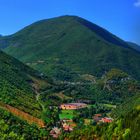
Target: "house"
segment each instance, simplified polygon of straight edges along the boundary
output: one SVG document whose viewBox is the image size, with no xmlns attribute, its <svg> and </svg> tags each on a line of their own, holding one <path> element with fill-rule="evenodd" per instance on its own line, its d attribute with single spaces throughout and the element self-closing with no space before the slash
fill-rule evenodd
<svg viewBox="0 0 140 140">
<path fill-rule="evenodd" d="M 71 119 L 65 119 L 61 120 L 62 123 L 73 122 L 73 120 Z"/>
<path fill-rule="evenodd" d="M 50 135 L 54 138 L 58 138 L 61 133 L 61 130 L 59 128 L 55 127 L 50 131 Z"/>
<path fill-rule="evenodd" d="M 64 131 L 73 131 L 73 128 L 68 124 L 67 123 L 63 123 L 63 125 L 62 126 Z"/>
<path fill-rule="evenodd" d="M 60 105 L 61 110 L 62 109 L 73 110 L 87 107 L 87 104 L 83 103 L 67 103 L 69 104 L 64 104 Z"/>
<path fill-rule="evenodd" d="M 72 122 L 74 121 L 70 119 L 71 120 L 62 120 L 61 123 L 63 130 L 68 132 L 73 131 L 73 130 L 76 126 L 76 123 Z"/>
<path fill-rule="evenodd" d="M 110 123 L 114 120 L 111 118 L 105 117 L 101 119 L 101 122 L 106 123 Z"/>
<path fill-rule="evenodd" d="M 95 114 L 94 117 L 101 117 L 103 115 L 101 114 Z"/>
</svg>

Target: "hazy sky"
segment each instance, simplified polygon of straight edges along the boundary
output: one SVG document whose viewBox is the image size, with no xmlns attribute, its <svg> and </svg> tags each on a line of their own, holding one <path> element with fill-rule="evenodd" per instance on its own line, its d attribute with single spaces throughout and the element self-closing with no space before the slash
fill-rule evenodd
<svg viewBox="0 0 140 140">
<path fill-rule="evenodd" d="M 38 20 L 64 15 L 75 15 L 80 16 L 89 20 L 105 28 L 114 34 L 125 40 L 132 41 L 137 43 L 140 44 L 140 0 L 0 0 L 0 34 L 5 35 L 12 34 L 16 32 L 26 26 Z"/>
</svg>

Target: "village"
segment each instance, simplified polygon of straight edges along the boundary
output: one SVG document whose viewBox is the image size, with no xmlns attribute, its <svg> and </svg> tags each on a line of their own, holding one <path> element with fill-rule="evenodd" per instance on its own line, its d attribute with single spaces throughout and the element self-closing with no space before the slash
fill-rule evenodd
<svg viewBox="0 0 140 140">
<path fill-rule="evenodd" d="M 61 126 L 61 128 L 55 127 L 50 131 L 50 135 L 54 138 L 58 138 L 62 131 L 65 132 L 65 133 L 74 131 L 78 126 L 79 124 L 84 125 L 98 125 L 102 123 L 111 123 L 113 120 L 113 118 L 109 117 L 110 116 L 105 113 L 96 113 L 91 116 L 92 117 L 81 117 L 77 115 L 79 111 L 80 113 L 85 110 L 87 110 L 86 111 L 91 109 L 91 110 L 95 109 L 91 105 L 84 103 L 63 103 L 65 104 L 61 104 L 59 107 L 61 111 L 61 113 L 59 115 Z M 105 106 L 112 108 L 114 108 L 114 106 L 108 105 Z M 94 111 L 92 112 L 94 113 Z"/>
</svg>

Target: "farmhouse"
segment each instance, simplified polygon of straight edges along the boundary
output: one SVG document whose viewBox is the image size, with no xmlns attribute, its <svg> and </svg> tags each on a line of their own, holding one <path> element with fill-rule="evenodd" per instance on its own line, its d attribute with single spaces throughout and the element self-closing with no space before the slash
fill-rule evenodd
<svg viewBox="0 0 140 140">
<path fill-rule="evenodd" d="M 64 131 L 70 131 L 68 132 L 72 131 L 74 131 L 72 130 L 76 127 L 76 123 L 73 122 L 73 120 L 62 120 L 61 123 L 62 127 Z"/>
<path fill-rule="evenodd" d="M 73 110 L 87 107 L 87 104 L 83 103 L 67 103 L 69 104 L 64 104 L 60 105 L 61 110 L 62 109 Z"/>
<path fill-rule="evenodd" d="M 63 126 L 63 130 L 66 131 L 73 131 L 73 129 L 69 124 L 65 123 L 61 126 Z"/>
<path fill-rule="evenodd" d="M 114 120 L 111 118 L 105 117 L 101 119 L 101 122 L 106 123 L 110 123 Z"/>
<path fill-rule="evenodd" d="M 61 129 L 57 128 L 59 127 L 55 127 L 50 131 L 50 135 L 54 138 L 58 138 L 61 133 Z"/>
</svg>

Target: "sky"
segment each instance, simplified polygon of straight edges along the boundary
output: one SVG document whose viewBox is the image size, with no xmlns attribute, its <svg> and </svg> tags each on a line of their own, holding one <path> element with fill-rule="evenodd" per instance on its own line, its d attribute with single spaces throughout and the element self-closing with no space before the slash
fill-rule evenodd
<svg viewBox="0 0 140 140">
<path fill-rule="evenodd" d="M 5 35 L 9 35 L 14 33 L 20 30 L 26 26 L 30 24 L 39 20 L 51 18 L 64 15 L 74 15 L 82 17 L 106 29 L 124 40 L 134 42 L 140 45 L 140 0 L 0 0 L 0 34 Z"/>
</svg>

